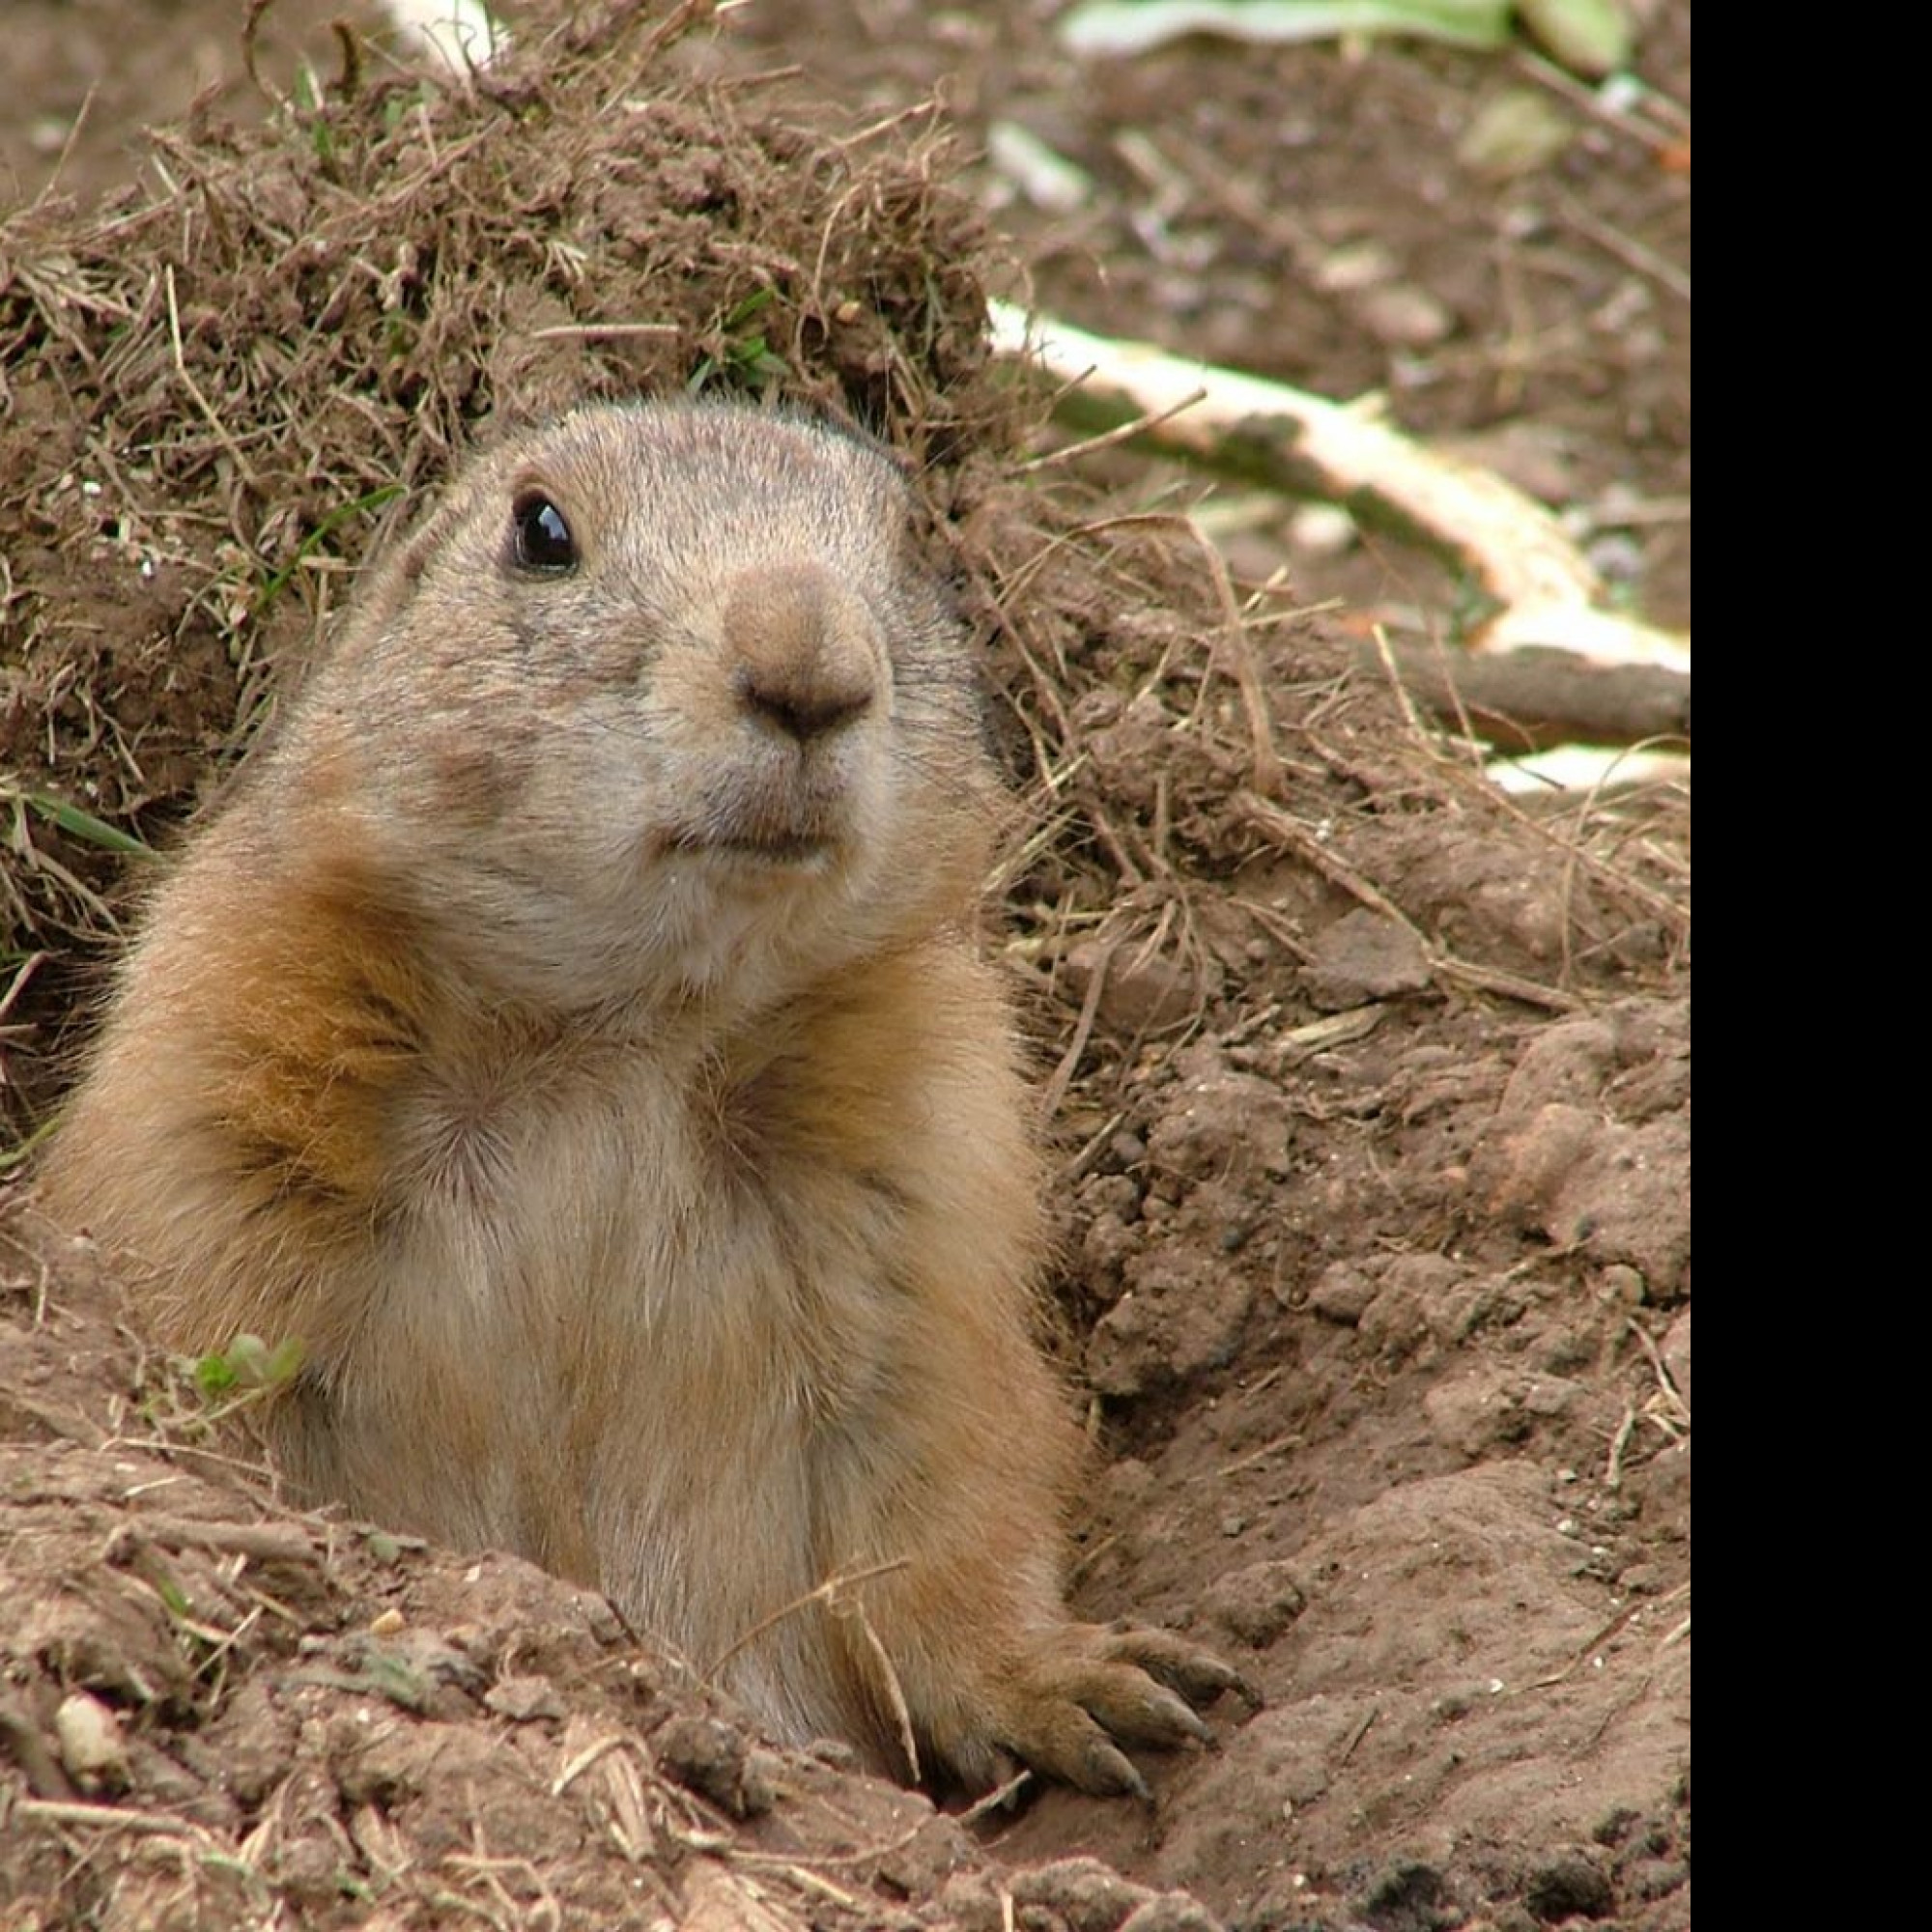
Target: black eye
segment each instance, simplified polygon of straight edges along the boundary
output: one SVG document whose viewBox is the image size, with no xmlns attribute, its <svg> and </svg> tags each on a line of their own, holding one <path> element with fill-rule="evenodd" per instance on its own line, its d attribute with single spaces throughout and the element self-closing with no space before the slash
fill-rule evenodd
<svg viewBox="0 0 1932 1932">
<path fill-rule="evenodd" d="M 568 524 L 554 502 L 540 492 L 530 491 L 517 497 L 513 506 L 513 538 L 516 562 L 526 570 L 553 573 L 570 570 L 578 562 L 578 551 Z"/>
</svg>

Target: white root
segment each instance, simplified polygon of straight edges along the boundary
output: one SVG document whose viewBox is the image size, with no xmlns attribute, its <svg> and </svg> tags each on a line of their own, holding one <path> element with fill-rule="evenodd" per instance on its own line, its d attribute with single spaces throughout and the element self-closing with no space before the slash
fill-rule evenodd
<svg viewBox="0 0 1932 1932">
<path fill-rule="evenodd" d="M 1149 417 L 1148 441 L 1194 459 L 1262 470 L 1276 486 L 1348 504 L 1359 514 L 1395 525 L 1467 568 L 1500 610 L 1476 632 L 1473 645 L 1488 652 L 1533 644 L 1562 648 L 1594 665 L 1649 666 L 1689 673 L 1689 639 L 1604 607 L 1605 585 L 1551 513 L 1495 474 L 1421 445 L 1386 423 L 1373 399 L 1343 405 L 1273 382 L 1170 355 L 1148 344 L 1098 337 L 1059 321 L 996 302 L 989 306 L 995 351 L 1031 360 L 1105 414 Z"/>
</svg>

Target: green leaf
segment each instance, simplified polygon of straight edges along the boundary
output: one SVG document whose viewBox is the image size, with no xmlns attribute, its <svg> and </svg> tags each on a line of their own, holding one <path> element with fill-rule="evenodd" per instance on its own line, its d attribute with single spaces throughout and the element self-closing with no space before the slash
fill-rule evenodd
<svg viewBox="0 0 1932 1932">
<path fill-rule="evenodd" d="M 213 1403 L 234 1390 L 239 1378 L 226 1354 L 213 1353 L 198 1358 L 193 1365 L 194 1379 L 204 1398 Z"/>
<path fill-rule="evenodd" d="M 122 830 L 73 805 L 43 794 L 29 793 L 15 795 L 36 813 L 71 835 L 101 848 L 126 856 L 152 858 L 156 856 L 154 849 L 137 837 Z"/>
<path fill-rule="evenodd" d="M 251 614 L 258 619 L 265 613 L 303 562 L 337 527 L 356 514 L 382 506 L 402 493 L 403 484 L 393 483 L 381 486 L 327 514 L 298 547 L 290 561 L 269 579 L 254 604 Z"/>
<path fill-rule="evenodd" d="M 205 1398 L 213 1402 L 239 1392 L 276 1388 L 290 1380 L 299 1370 L 303 1354 L 301 1343 L 289 1337 L 271 1349 L 261 1337 L 248 1333 L 238 1334 L 225 1351 L 203 1356 L 194 1363 L 193 1376 Z"/>
<path fill-rule="evenodd" d="M 17 1143 L 0 1150 L 0 1176 L 4 1176 L 29 1159 L 38 1146 L 47 1137 L 57 1123 L 58 1115 L 42 1122 Z"/>
<path fill-rule="evenodd" d="M 738 303 L 724 316 L 722 327 L 727 330 L 734 329 L 766 307 L 774 298 L 774 291 L 768 287 L 759 287 Z"/>
</svg>

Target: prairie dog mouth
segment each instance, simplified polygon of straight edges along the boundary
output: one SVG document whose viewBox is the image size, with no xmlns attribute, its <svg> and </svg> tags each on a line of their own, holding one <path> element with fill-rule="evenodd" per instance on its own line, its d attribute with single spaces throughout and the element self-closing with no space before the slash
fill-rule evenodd
<svg viewBox="0 0 1932 1932">
<path fill-rule="evenodd" d="M 858 802 L 849 783 L 827 775 L 813 779 L 788 774 L 778 781 L 761 773 L 753 780 L 722 783 L 696 809 L 676 813 L 667 842 L 669 851 L 745 861 L 766 867 L 812 867 L 823 863 L 858 834 Z"/>
<path fill-rule="evenodd" d="M 834 848 L 834 840 L 822 836 L 783 835 L 765 838 L 748 837 L 729 837 L 702 842 L 696 849 L 776 865 L 805 865 L 829 859 Z"/>
<path fill-rule="evenodd" d="M 838 841 L 827 834 L 799 832 L 719 832 L 686 828 L 671 835 L 664 843 L 668 854 L 742 861 L 774 867 L 817 867 L 830 861 Z"/>
</svg>

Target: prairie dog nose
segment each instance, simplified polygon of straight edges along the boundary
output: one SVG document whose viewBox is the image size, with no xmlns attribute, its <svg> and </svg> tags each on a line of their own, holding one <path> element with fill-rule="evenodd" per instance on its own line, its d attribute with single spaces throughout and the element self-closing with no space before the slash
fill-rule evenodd
<svg viewBox="0 0 1932 1932">
<path fill-rule="evenodd" d="M 743 572 L 728 587 L 723 613 L 722 639 L 734 694 L 747 713 L 803 745 L 849 724 L 871 707 L 880 676 L 869 615 L 822 566 L 809 563 L 767 567 Z"/>
</svg>

